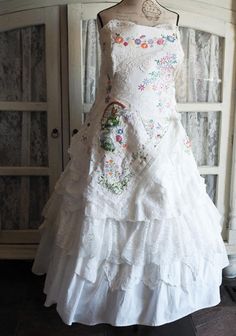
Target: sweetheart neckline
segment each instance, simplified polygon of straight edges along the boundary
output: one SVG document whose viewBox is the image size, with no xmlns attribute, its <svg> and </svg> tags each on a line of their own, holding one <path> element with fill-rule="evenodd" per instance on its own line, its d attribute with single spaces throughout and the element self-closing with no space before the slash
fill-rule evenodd
<svg viewBox="0 0 236 336">
<path fill-rule="evenodd" d="M 107 23 L 103 25 L 99 31 L 100 33 L 108 27 L 109 27 L 110 23 L 115 22 L 127 23 L 134 26 L 147 28 L 154 29 L 158 29 L 162 27 L 171 27 L 173 29 L 179 30 L 179 26 L 175 24 L 169 23 L 165 23 L 159 24 L 152 26 L 144 25 L 135 23 L 135 22 L 128 20 L 119 19 L 113 18 L 114 19 L 110 19 Z"/>
</svg>

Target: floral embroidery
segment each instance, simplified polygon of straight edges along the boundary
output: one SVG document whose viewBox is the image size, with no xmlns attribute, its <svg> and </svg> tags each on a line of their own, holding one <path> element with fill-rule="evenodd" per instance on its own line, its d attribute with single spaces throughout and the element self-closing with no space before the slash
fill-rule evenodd
<svg viewBox="0 0 236 336">
<path fill-rule="evenodd" d="M 176 40 L 177 36 L 175 32 L 172 33 L 167 35 L 161 34 L 161 37 L 157 37 L 151 38 L 145 36 L 147 35 L 142 35 L 138 37 L 131 36 L 125 37 L 122 36 L 121 33 L 116 33 L 114 37 L 113 38 L 113 43 L 116 43 L 125 46 L 125 47 L 129 45 L 134 46 L 140 47 L 144 49 L 151 47 L 158 46 L 165 46 L 168 42 L 172 43 Z"/>
<path fill-rule="evenodd" d="M 192 145 L 192 141 L 191 140 L 188 136 L 189 135 L 186 135 L 183 140 L 184 145 L 185 147 L 185 151 L 188 153 L 190 153 Z"/>
<path fill-rule="evenodd" d="M 120 194 L 127 188 L 130 178 L 135 174 L 131 172 L 130 172 L 128 168 L 126 167 L 127 168 L 123 170 L 123 177 L 121 174 L 117 177 L 119 178 L 118 180 L 113 182 L 109 182 L 109 179 L 106 177 L 107 173 L 99 175 L 98 182 L 100 184 L 108 190 L 115 194 Z M 115 167 L 112 167 L 109 174 L 111 178 L 112 177 Z"/>
<path fill-rule="evenodd" d="M 163 125 L 159 122 L 158 121 L 156 122 L 152 119 L 143 119 L 143 123 L 147 133 L 150 139 L 152 139 L 153 142 L 154 140 L 154 147 L 156 147 L 159 142 L 166 132 L 168 128 L 169 124 L 170 123 Z"/>
<path fill-rule="evenodd" d="M 132 153 L 132 159 L 134 160 L 138 159 L 143 161 L 147 161 L 148 154 L 146 153 L 145 152 L 145 147 L 143 144 L 139 146 L 139 148 L 136 153 Z"/>
<path fill-rule="evenodd" d="M 132 163 L 137 160 L 139 165 L 146 161 L 148 157 L 148 153 L 145 153 L 145 146 L 138 144 L 136 152 L 127 152 L 128 145 L 127 140 L 127 130 L 129 126 L 128 123 L 130 121 L 131 115 L 125 105 L 118 101 L 114 101 L 106 106 L 101 121 L 101 127 L 99 136 L 100 146 L 104 151 L 98 165 L 96 162 L 96 171 L 98 174 L 97 182 L 112 193 L 117 194 L 121 194 L 127 187 L 129 182 L 135 173 L 132 169 Z"/>
<path fill-rule="evenodd" d="M 99 121 L 99 126 L 92 141 L 93 146 L 91 152 L 90 174 L 94 173 L 91 180 L 111 197 L 118 199 L 117 194 L 123 198 L 124 192 L 132 182 L 137 174 L 154 158 L 155 151 L 154 147 L 158 147 L 168 129 L 170 123 L 167 117 L 175 111 L 174 96 L 174 70 L 179 60 L 179 56 L 176 52 L 176 33 L 171 30 L 162 30 L 153 34 L 143 34 L 136 31 L 109 30 L 109 51 L 112 55 L 106 59 L 107 63 L 105 77 L 104 97 L 106 105 Z M 141 92 L 142 96 L 141 105 L 144 101 L 151 107 L 145 112 L 140 105 L 140 110 L 132 107 L 132 99 L 139 99 Z M 147 49 L 147 57 L 136 57 L 134 50 L 140 51 Z M 113 92 L 113 79 L 116 75 L 117 89 Z M 128 106 L 123 101 L 113 100 L 115 96 L 124 98 Z M 145 90 L 155 91 L 149 97 Z M 160 50 L 153 52 L 148 52 L 148 50 Z M 140 69 L 139 74 L 134 72 Z"/>
<path fill-rule="evenodd" d="M 116 147 L 115 144 L 122 145 L 123 148 L 126 148 L 125 138 L 123 134 L 124 132 L 123 130 L 122 119 L 128 119 L 128 116 L 126 112 L 125 106 L 119 102 L 111 102 L 106 108 L 103 115 L 101 122 L 100 143 L 101 147 L 107 151 L 115 151 Z"/>
<path fill-rule="evenodd" d="M 160 59 L 156 60 L 155 61 L 157 65 L 165 66 L 173 68 L 173 65 L 176 64 L 177 64 L 177 58 L 176 54 L 171 54 L 167 53 L 166 56 L 163 57 L 159 60 Z"/>
<path fill-rule="evenodd" d="M 159 93 L 163 92 L 163 90 L 167 90 L 170 86 L 171 82 L 173 86 L 172 77 L 172 73 L 174 66 L 177 62 L 176 55 L 167 53 L 165 56 L 160 59 L 158 59 L 154 60 L 156 64 L 157 70 L 154 70 L 148 73 L 148 77 L 144 78 L 142 82 L 138 85 L 138 90 L 143 91 L 148 87 L 153 90 L 158 92 Z"/>
<path fill-rule="evenodd" d="M 130 117 L 124 104 L 118 101 L 114 101 L 106 106 L 101 121 L 101 127 L 99 140 L 101 148 L 105 151 L 101 161 L 95 170 L 99 173 L 97 181 L 98 183 L 113 193 L 118 194 L 122 193 L 127 187 L 129 181 L 133 174 L 130 170 L 128 163 L 120 163 L 119 157 L 122 157 L 127 149 L 126 136 L 125 127 L 126 129 L 126 124 Z"/>
</svg>

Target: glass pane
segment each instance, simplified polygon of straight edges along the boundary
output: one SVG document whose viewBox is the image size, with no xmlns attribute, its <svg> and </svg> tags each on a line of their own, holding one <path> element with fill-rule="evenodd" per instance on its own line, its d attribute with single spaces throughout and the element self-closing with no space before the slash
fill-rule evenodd
<svg viewBox="0 0 236 336">
<path fill-rule="evenodd" d="M 0 196 L 1 210 L 0 219 L 1 229 L 13 230 L 20 229 L 37 229 L 42 221 L 41 212 L 48 198 L 49 192 L 49 180 L 48 176 L 27 176 L 23 177 L 17 176 L 0 176 Z"/>
<path fill-rule="evenodd" d="M 1 136 L 0 147 L 0 166 L 48 166 L 48 155 L 47 132 L 47 112 L 11 111 L 0 111 L 0 132 Z"/>
<path fill-rule="evenodd" d="M 224 49 L 224 38 L 207 32 L 196 30 L 192 28 L 180 27 L 181 41 L 185 57 L 182 65 L 176 79 L 176 98 L 178 103 L 191 102 L 221 102 L 222 88 L 223 51 Z"/>
<path fill-rule="evenodd" d="M 0 101 L 46 101 L 46 82 L 45 59 L 45 29 L 44 25 L 38 25 L 4 32 L 0 32 L 0 79 Z"/>
<path fill-rule="evenodd" d="M 82 20 L 82 25 L 83 61 L 83 74 L 84 96 L 84 103 L 93 103 L 95 99 L 97 82 L 99 75 L 101 60 L 101 52 L 99 42 L 99 38 L 97 26 L 96 19 L 90 19 L 88 20 Z"/>
<path fill-rule="evenodd" d="M 221 112 L 192 112 L 181 112 L 181 119 L 183 126 L 192 142 L 192 150 L 198 166 L 203 165 L 213 166 L 218 165 L 219 141 L 220 114 Z"/>
<path fill-rule="evenodd" d="M 205 177 L 206 189 L 206 190 L 208 194 L 212 200 L 215 205 L 216 205 L 216 193 L 217 179 L 217 175 L 201 175 L 204 179 Z"/>
</svg>

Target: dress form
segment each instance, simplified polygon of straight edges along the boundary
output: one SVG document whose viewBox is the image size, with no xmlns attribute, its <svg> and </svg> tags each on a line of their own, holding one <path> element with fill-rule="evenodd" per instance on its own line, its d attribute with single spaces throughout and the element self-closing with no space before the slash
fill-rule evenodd
<svg viewBox="0 0 236 336">
<path fill-rule="evenodd" d="M 166 8 L 158 3 L 157 0 L 123 0 L 117 4 L 99 12 L 97 15 L 98 19 L 98 27 L 99 29 L 104 25 L 110 20 L 115 18 L 118 19 L 130 21 L 141 25 L 152 26 L 159 24 L 167 23 L 174 24 L 178 25 L 179 18 L 179 14 Z"/>
</svg>

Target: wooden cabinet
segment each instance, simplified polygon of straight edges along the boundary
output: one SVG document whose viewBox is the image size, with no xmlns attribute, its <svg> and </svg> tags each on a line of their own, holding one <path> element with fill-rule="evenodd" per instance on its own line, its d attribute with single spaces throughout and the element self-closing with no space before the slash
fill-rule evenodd
<svg viewBox="0 0 236 336">
<path fill-rule="evenodd" d="M 61 112 L 60 63 L 59 7 L 51 7 L 2 15 L 0 22 L 0 39 L 1 43 L 0 62 L 0 138 L 0 202 L 1 206 L 0 219 L 1 226 L 0 237 L 0 258 L 30 258 L 34 256 L 36 244 L 39 239 L 38 229 L 41 219 L 41 211 L 62 169 L 62 135 Z"/>
<path fill-rule="evenodd" d="M 99 11 L 117 2 L 86 1 L 80 2 L 59 0 L 43 1 L 26 0 L 22 6 L 16 0 L 12 0 L 11 4 L 7 1 L 1 1 L 0 42 L 4 46 L 0 53 L 0 224 L 0 258 L 33 258 L 39 239 L 38 227 L 41 222 L 41 211 L 68 159 L 67 150 L 72 133 L 80 128 L 95 99 L 97 81 L 99 74 L 100 54 L 96 21 L 96 16 Z M 229 1 L 223 3 L 219 0 L 181 0 L 177 2 L 172 0 L 163 0 L 161 3 L 171 9 L 178 11 L 180 15 L 180 30 L 185 56 L 185 63 L 177 81 L 177 107 L 182 116 L 182 122 L 193 143 L 193 151 L 201 174 L 205 179 L 207 191 L 215 204 L 223 215 L 223 228 L 222 235 L 229 253 L 236 253 L 236 166 L 235 157 L 236 153 L 235 128 L 235 62 L 236 6 Z"/>
</svg>

